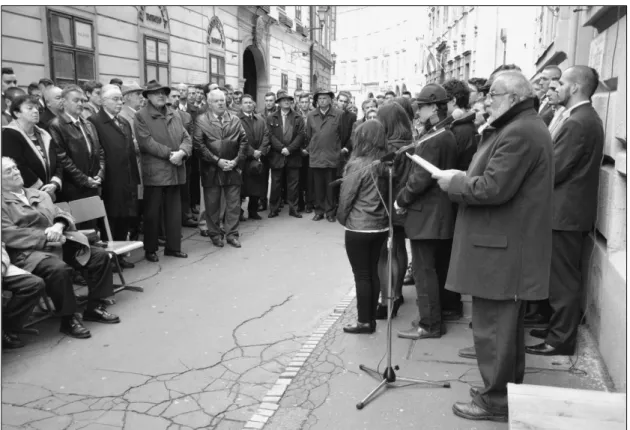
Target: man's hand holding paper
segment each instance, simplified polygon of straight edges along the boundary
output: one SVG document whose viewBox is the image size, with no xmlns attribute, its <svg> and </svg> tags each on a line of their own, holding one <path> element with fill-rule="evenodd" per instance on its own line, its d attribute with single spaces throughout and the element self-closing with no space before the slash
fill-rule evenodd
<svg viewBox="0 0 630 430">
<path fill-rule="evenodd" d="M 454 169 L 442 170 L 437 167 L 425 159 L 415 154 L 414 155 L 406 154 L 410 159 L 432 174 L 432 178 L 437 179 L 438 184 L 442 190 L 447 191 L 454 176 L 461 174 L 466 174 L 466 172 Z"/>
</svg>

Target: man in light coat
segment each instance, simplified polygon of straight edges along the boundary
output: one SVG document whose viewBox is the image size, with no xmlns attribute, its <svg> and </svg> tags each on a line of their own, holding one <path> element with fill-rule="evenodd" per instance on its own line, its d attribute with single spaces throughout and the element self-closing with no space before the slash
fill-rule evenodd
<svg viewBox="0 0 630 430">
<path fill-rule="evenodd" d="M 147 105 L 135 114 L 135 132 L 142 155 L 144 194 L 144 241 L 145 257 L 148 261 L 155 262 L 160 261 L 157 255 L 160 208 L 163 202 L 165 208 L 164 217 L 166 236 L 166 244 L 164 255 L 187 259 L 187 254 L 181 252 L 181 211 L 180 186 L 186 179 L 185 158 L 190 156 L 192 152 L 191 139 L 182 122 L 180 116 L 166 106 L 167 98 L 170 93 L 170 87 L 160 85 L 156 80 L 149 82 L 142 95 L 148 99 Z"/>
<path fill-rule="evenodd" d="M 506 71 L 498 74 L 490 89 L 490 124 L 483 132 L 481 142 L 467 172 L 447 170 L 434 175 L 439 185 L 459 207 L 457 217 L 446 289 L 473 296 L 473 332 L 478 365 L 485 386 L 471 389 L 472 402 L 453 404 L 453 413 L 467 419 L 506 422 L 508 417 L 507 383 L 523 383 L 525 368 L 524 319 L 526 300 L 542 300 L 548 296 L 551 255 L 553 156 L 551 137 L 545 124 L 535 111 L 532 86 L 522 72 Z"/>
</svg>

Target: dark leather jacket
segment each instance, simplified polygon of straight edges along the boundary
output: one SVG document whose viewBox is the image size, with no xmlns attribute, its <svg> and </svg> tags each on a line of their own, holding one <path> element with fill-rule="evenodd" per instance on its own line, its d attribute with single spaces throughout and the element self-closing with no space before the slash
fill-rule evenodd
<svg viewBox="0 0 630 430">
<path fill-rule="evenodd" d="M 368 163 L 364 158 L 356 158 L 349 161 L 345 170 L 344 180 L 341 186 L 337 216 L 337 220 L 349 230 L 358 231 L 376 231 L 388 228 L 388 218 L 385 204 L 381 198 L 388 202 L 387 179 L 381 167 L 375 166 L 364 170 Z"/>
</svg>

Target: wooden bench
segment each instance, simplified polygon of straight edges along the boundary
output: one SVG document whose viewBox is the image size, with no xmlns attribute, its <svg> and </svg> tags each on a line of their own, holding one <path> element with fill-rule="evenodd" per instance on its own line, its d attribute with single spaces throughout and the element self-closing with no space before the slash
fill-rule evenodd
<svg viewBox="0 0 630 430">
<path fill-rule="evenodd" d="M 520 384 L 508 384 L 509 424 L 511 430 L 620 430 L 626 428 L 626 394 L 587 390 Z"/>
</svg>

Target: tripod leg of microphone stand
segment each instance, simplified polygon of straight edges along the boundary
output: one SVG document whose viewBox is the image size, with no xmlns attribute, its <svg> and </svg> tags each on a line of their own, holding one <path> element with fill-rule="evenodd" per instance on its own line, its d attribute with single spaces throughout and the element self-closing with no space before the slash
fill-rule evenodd
<svg viewBox="0 0 630 430">
<path fill-rule="evenodd" d="M 408 382 L 408 383 L 428 385 L 438 387 L 449 388 L 451 387 L 450 382 L 440 382 L 423 380 L 411 378 L 401 377 L 397 377 L 397 381 Z"/>
<path fill-rule="evenodd" d="M 381 388 L 387 384 L 387 380 L 383 379 L 379 385 L 373 390 L 360 402 L 356 404 L 356 408 L 360 410 L 372 399 Z"/>
<path fill-rule="evenodd" d="M 383 377 L 377 370 L 367 367 L 361 364 L 362 365 L 359 365 L 360 370 L 361 370 L 367 373 L 371 376 L 378 380 L 381 380 Z"/>
</svg>

